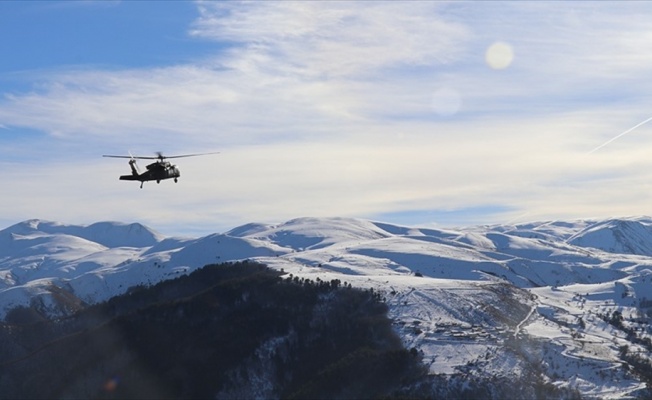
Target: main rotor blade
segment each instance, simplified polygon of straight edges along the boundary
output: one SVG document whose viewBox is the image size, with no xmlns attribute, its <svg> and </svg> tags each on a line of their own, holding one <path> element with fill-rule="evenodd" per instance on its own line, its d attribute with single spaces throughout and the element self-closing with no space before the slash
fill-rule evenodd
<svg viewBox="0 0 652 400">
<path fill-rule="evenodd" d="M 117 158 L 140 159 L 160 160 L 164 159 L 179 158 L 199 156 L 205 155 L 218 154 L 221 152 L 211 152 L 205 153 L 187 154 L 183 155 L 165 156 L 159 152 L 157 156 L 135 156 L 131 155 L 127 156 L 121 155 L 103 155 L 103 157 Z"/>
<path fill-rule="evenodd" d="M 191 157 L 198 156 L 215 154 L 219 154 L 221 152 L 210 152 L 206 153 L 188 154 L 184 155 L 166 156 L 161 155 L 162 158 L 176 158 Z"/>
<path fill-rule="evenodd" d="M 103 155 L 103 157 L 118 158 L 130 158 L 130 159 L 134 157 L 130 156 L 127 156 L 113 155 Z"/>
<path fill-rule="evenodd" d="M 159 157 L 155 157 L 139 156 L 134 156 L 110 155 L 103 155 L 103 157 L 118 158 L 138 159 L 159 159 Z"/>
</svg>

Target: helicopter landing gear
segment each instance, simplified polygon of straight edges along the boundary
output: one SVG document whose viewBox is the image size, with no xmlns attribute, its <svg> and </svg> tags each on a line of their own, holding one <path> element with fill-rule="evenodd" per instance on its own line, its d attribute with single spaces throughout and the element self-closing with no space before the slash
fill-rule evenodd
<svg viewBox="0 0 652 400">
<path fill-rule="evenodd" d="M 178 182 L 178 178 L 174 178 L 174 182 L 177 183 Z"/>
<path fill-rule="evenodd" d="M 141 181 L 140 188 L 141 190 L 143 187 L 144 181 Z"/>
</svg>

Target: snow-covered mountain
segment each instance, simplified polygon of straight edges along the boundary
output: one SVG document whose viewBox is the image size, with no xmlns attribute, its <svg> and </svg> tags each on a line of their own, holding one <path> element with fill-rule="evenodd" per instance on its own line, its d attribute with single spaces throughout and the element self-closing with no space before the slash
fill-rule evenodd
<svg viewBox="0 0 652 400">
<path fill-rule="evenodd" d="M 600 221 L 547 222 L 448 229 L 411 228 L 357 219 L 332 218 L 328 219 L 300 218 L 278 225 L 250 224 L 222 233 L 198 238 L 165 237 L 139 224 L 102 222 L 87 226 L 75 226 L 31 219 L 0 231 L 0 318 L 5 318 L 15 306 L 31 307 L 50 317 L 64 316 L 90 303 L 98 302 L 128 291 L 131 286 L 151 284 L 181 275 L 207 264 L 251 258 L 300 278 L 343 281 L 355 286 L 382 291 L 390 307 L 390 315 L 406 345 L 421 350 L 433 374 L 517 376 L 535 368 L 557 385 L 576 388 L 585 396 L 618 398 L 635 395 L 646 386 L 635 370 L 622 367 L 629 354 L 649 354 L 652 347 L 648 314 L 652 308 L 652 219 L 643 217 Z"/>
</svg>

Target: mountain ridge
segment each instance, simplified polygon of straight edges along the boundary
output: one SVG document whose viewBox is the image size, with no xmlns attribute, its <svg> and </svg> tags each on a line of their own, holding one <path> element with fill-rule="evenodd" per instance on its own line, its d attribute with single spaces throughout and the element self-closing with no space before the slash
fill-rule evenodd
<svg viewBox="0 0 652 400">
<path fill-rule="evenodd" d="M 102 245 L 108 248 L 115 247 L 142 247 L 151 246 L 162 240 L 163 236 L 139 223 L 124 224 L 126 223 L 106 221 L 94 223 L 86 226 L 78 225 L 68 225 L 57 222 L 37 219 L 31 219 L 13 225 L 0 231 L 0 238 L 12 235 L 19 235 L 23 236 L 36 233 L 49 234 L 66 234 L 72 236 L 76 236 Z"/>
</svg>

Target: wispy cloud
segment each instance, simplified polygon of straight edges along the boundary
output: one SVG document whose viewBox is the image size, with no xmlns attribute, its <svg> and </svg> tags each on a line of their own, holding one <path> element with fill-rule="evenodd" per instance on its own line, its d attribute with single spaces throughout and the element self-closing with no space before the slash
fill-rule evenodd
<svg viewBox="0 0 652 400">
<path fill-rule="evenodd" d="M 469 39 L 469 29 L 460 23 L 440 17 L 440 4 L 432 2 L 320 2 L 308 3 L 302 2 L 262 3 L 258 2 L 226 3 L 207 2 L 200 5 L 202 17 L 195 23 L 193 34 L 215 40 L 241 43 L 238 60 L 246 59 L 252 62 L 258 70 L 293 73 L 305 78 L 323 79 L 354 76 L 363 77 L 373 76 L 380 69 L 409 65 L 428 66 L 450 63 L 460 58 L 464 53 L 463 42 Z"/>
</svg>

